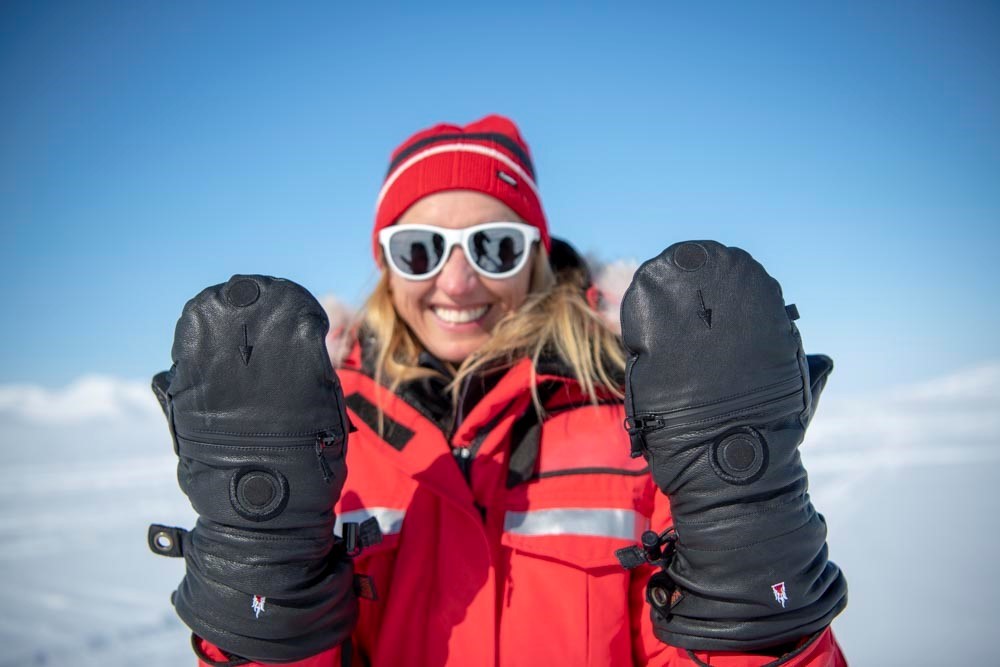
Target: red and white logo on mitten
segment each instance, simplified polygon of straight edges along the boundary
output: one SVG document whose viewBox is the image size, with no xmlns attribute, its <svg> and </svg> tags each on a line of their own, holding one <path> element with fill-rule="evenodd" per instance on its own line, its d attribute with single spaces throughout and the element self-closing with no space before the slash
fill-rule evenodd
<svg viewBox="0 0 1000 667">
<path fill-rule="evenodd" d="M 252 598 L 252 609 L 255 613 L 255 618 L 259 618 L 260 614 L 265 611 L 266 596 L 253 595 Z"/>
<path fill-rule="evenodd" d="M 780 603 L 783 608 L 784 608 L 788 599 L 785 588 L 785 582 L 782 582 L 775 584 L 771 587 L 775 597 L 775 601 Z"/>
</svg>

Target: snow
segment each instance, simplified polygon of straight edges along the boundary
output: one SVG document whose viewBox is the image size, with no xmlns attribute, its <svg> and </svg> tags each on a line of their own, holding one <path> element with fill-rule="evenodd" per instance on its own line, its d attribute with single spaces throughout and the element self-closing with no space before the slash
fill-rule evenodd
<svg viewBox="0 0 1000 667">
<path fill-rule="evenodd" d="M 3 574 L 0 666 L 195 665 L 187 630 L 175 617 L 168 597 L 183 574 L 183 561 L 154 556 L 144 544 L 150 522 L 190 527 L 195 517 L 175 481 L 175 462 L 166 426 L 146 383 L 92 375 L 57 391 L 26 385 L 0 386 L 0 570 Z M 1000 363 L 990 362 L 932 381 L 865 396 L 838 396 L 835 372 L 803 450 L 815 505 L 827 517 L 831 558 L 846 570 L 850 589 L 849 607 L 833 625 L 852 665 L 991 663 L 990 637 L 1000 621 L 1000 569 L 992 565 L 997 542 L 992 533 L 1000 511 L 1000 496 L 994 492 L 1000 469 Z"/>
<path fill-rule="evenodd" d="M 155 557 L 144 544 L 147 527 L 151 522 L 190 526 L 195 515 L 176 485 L 174 455 L 162 415 L 146 383 L 91 376 L 55 392 L 36 387 L 0 387 L 0 570 L 3 574 L 3 620 L 0 624 L 0 667 L 36 665 L 114 665 L 139 664 L 154 666 L 194 664 L 187 630 L 174 615 L 168 596 L 183 575 L 182 560 Z"/>
</svg>

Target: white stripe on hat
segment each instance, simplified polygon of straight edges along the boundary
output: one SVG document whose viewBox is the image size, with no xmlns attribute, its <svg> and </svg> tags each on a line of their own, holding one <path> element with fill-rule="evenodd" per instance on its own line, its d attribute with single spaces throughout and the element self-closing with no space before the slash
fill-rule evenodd
<svg viewBox="0 0 1000 667">
<path fill-rule="evenodd" d="M 515 172 L 532 190 L 536 197 L 540 199 L 540 195 L 533 180 L 521 166 L 505 154 L 495 149 L 476 144 L 464 143 L 452 143 L 433 146 L 416 154 L 405 161 L 389 175 L 378 195 L 375 207 L 377 211 L 383 199 L 395 181 L 409 168 L 418 162 L 434 155 L 447 152 L 466 152 L 479 154 L 499 160 Z"/>
</svg>

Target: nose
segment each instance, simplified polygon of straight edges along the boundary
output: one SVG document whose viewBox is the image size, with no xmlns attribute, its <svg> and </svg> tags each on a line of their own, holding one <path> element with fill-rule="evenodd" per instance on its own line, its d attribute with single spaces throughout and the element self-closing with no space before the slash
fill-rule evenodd
<svg viewBox="0 0 1000 667">
<path fill-rule="evenodd" d="M 441 271 L 436 278 L 436 287 L 450 297 L 459 297 L 473 291 L 479 283 L 478 275 L 468 262 L 460 247 L 454 247 Z"/>
</svg>

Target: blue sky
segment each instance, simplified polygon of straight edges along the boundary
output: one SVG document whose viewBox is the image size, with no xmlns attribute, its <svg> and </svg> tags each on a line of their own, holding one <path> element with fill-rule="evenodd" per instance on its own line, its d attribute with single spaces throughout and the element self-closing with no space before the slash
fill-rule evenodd
<svg viewBox="0 0 1000 667">
<path fill-rule="evenodd" d="M 142 379 L 168 364 L 174 322 L 187 298 L 237 272 L 269 273 L 293 278 L 315 292 L 358 303 L 374 282 L 369 238 L 373 204 L 391 149 L 414 130 L 443 120 L 464 123 L 494 111 L 515 117 L 532 148 L 551 230 L 605 259 L 647 258 L 678 239 L 711 238 L 743 247 L 760 259 L 799 306 L 807 348 L 834 355 L 840 392 L 926 379 L 998 358 L 1000 268 L 1000 5 L 988 2 L 858 3 L 656 3 L 571 9 L 537 3 L 341 6 L 336 3 L 5 2 L 0 9 L 0 295 L 0 382 L 58 387 L 90 372 Z"/>
</svg>

